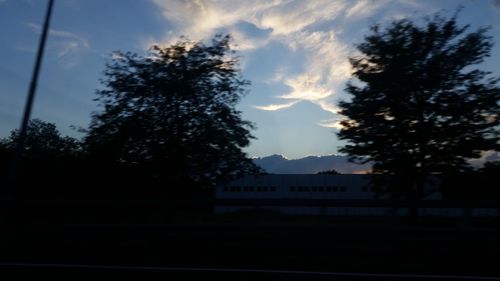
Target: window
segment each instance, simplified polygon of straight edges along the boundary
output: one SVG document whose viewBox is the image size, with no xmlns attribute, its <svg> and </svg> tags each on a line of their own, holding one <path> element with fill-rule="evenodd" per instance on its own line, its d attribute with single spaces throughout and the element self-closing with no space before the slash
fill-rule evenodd
<svg viewBox="0 0 500 281">
<path fill-rule="evenodd" d="M 271 192 L 275 192 L 276 190 L 276 186 L 271 186 L 270 189 Z"/>
<path fill-rule="evenodd" d="M 338 186 L 333 186 L 332 188 L 333 192 L 338 192 Z"/>
<path fill-rule="evenodd" d="M 323 192 L 324 191 L 324 187 L 323 186 L 319 186 L 318 189 L 319 192 Z"/>
<path fill-rule="evenodd" d="M 327 186 L 326 189 L 327 192 L 331 192 L 332 191 L 332 187 L 331 186 Z"/>
<path fill-rule="evenodd" d="M 229 191 L 229 187 L 228 186 L 224 186 L 223 189 L 224 192 L 228 192 Z"/>
<path fill-rule="evenodd" d="M 368 191 L 368 187 L 367 186 L 363 186 L 362 188 L 362 192 L 367 192 Z"/>
<path fill-rule="evenodd" d="M 267 186 L 263 186 L 262 189 L 262 191 L 267 192 L 268 191 L 268 187 Z"/>
<path fill-rule="evenodd" d="M 290 186 L 289 189 L 290 192 L 295 192 L 296 191 L 296 187 L 294 186 Z"/>
<path fill-rule="evenodd" d="M 249 189 L 250 192 L 253 192 L 254 191 L 254 187 L 252 186 L 250 186 Z"/>
<path fill-rule="evenodd" d="M 317 192 L 318 190 L 317 186 L 313 186 L 312 189 L 313 192 Z"/>
<path fill-rule="evenodd" d="M 341 192 L 345 192 L 346 190 L 346 186 L 341 186 L 340 189 Z"/>
<path fill-rule="evenodd" d="M 243 189 L 243 191 L 248 192 L 249 190 L 249 186 L 244 186 Z"/>
<path fill-rule="evenodd" d="M 304 189 L 305 192 L 309 192 L 309 187 L 307 186 L 305 186 Z"/>
<path fill-rule="evenodd" d="M 304 190 L 303 186 L 299 186 L 298 189 L 299 192 L 303 192 Z"/>
</svg>

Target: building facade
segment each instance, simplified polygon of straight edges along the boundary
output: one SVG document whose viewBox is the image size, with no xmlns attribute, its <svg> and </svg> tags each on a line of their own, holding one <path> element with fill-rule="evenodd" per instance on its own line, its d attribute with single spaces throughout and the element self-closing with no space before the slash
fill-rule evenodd
<svg viewBox="0 0 500 281">
<path fill-rule="evenodd" d="M 350 174 L 338 175 L 318 174 L 280 174 L 274 175 L 246 176 L 224 185 L 217 186 L 215 192 L 216 203 L 215 212 L 220 214 L 247 211 L 253 211 L 260 212 L 265 211 L 283 214 L 361 216 L 405 216 L 408 212 L 408 208 L 381 205 L 376 203 L 389 198 L 387 194 L 376 192 L 371 182 L 371 176 Z M 418 209 L 421 216 L 462 216 L 465 210 L 461 208 L 426 207 Z M 424 200 L 437 205 L 442 199 L 441 193 L 437 191 L 439 183 L 437 178 L 429 178 L 424 188 L 426 196 Z M 476 216 L 496 216 L 500 215 L 498 208 L 474 208 L 466 211 Z"/>
</svg>

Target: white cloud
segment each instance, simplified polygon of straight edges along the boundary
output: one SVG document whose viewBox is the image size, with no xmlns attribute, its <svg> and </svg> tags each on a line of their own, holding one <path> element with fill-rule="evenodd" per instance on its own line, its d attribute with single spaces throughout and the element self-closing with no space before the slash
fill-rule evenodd
<svg viewBox="0 0 500 281">
<path fill-rule="evenodd" d="M 337 118 L 331 118 L 333 119 L 320 120 L 322 121 L 318 122 L 318 125 L 323 127 L 330 128 L 341 129 L 342 127 L 341 123 L 340 125 L 340 120 Z"/>
<path fill-rule="evenodd" d="M 345 7 L 349 5 L 347 1 L 339 1 L 318 0 L 314 1 L 283 1 L 280 6 L 275 6 L 271 9 L 262 12 L 262 14 L 258 19 L 257 26 L 265 28 L 271 28 L 274 35 L 288 35 L 305 30 L 307 27 L 320 22 L 331 20 L 338 16 Z"/>
<path fill-rule="evenodd" d="M 330 128 L 341 129 L 342 125 L 340 124 L 341 120 L 339 113 L 340 109 L 332 102 L 330 100 L 324 99 L 316 102 L 321 108 L 322 109 L 333 114 L 335 117 L 329 119 L 323 120 L 321 120 L 318 124 L 318 125 L 323 127 Z"/>
<path fill-rule="evenodd" d="M 339 114 L 340 109 L 333 103 L 327 99 L 323 99 L 316 102 L 321 108 L 322 109 L 333 114 Z"/>
<path fill-rule="evenodd" d="M 90 47 L 88 40 L 83 37 L 71 32 L 60 30 L 49 29 L 49 35 L 50 35 L 61 38 L 70 39 L 77 41 L 78 44 L 86 48 Z M 32 23 L 27 23 L 26 25 L 36 32 L 39 33 L 41 32 L 41 28 L 40 25 Z"/>
<path fill-rule="evenodd" d="M 61 30 L 49 29 L 49 35 L 57 38 L 54 44 L 58 50 L 57 53 L 57 58 L 63 60 L 65 67 L 71 67 L 77 64 L 77 63 L 74 57 L 69 56 L 75 54 L 79 51 L 85 49 L 89 49 L 90 45 L 89 41 L 85 38 L 81 36 L 71 32 Z M 27 23 L 26 25 L 38 34 L 41 33 L 41 26 L 33 23 Z"/>
<path fill-rule="evenodd" d="M 285 84 L 293 90 L 289 93 L 284 95 L 279 96 L 279 98 L 286 99 L 297 99 L 311 101 L 317 101 L 328 97 L 332 95 L 332 91 L 328 87 L 324 87 L 320 82 L 322 76 L 318 75 L 303 74 L 293 78 L 286 79 Z"/>
<path fill-rule="evenodd" d="M 111 58 L 114 60 L 125 59 L 125 56 L 119 52 L 112 52 L 111 54 Z"/>
<path fill-rule="evenodd" d="M 291 107 L 292 106 L 299 102 L 297 99 L 296 101 L 292 101 L 288 103 L 280 104 L 272 104 L 264 106 L 254 106 L 254 108 L 267 111 L 274 111 Z"/>
<path fill-rule="evenodd" d="M 278 67 L 271 78 L 265 81 L 266 83 L 270 84 L 280 82 L 282 82 L 285 78 L 287 74 L 287 71 L 285 67 L 283 66 L 279 67 Z"/>
<path fill-rule="evenodd" d="M 372 14 L 381 7 L 385 5 L 390 1 L 386 0 L 359 0 L 355 2 L 355 4 L 348 9 L 347 10 L 345 14 L 345 17 L 350 19 L 353 18 L 358 18 L 370 16 Z"/>
<path fill-rule="evenodd" d="M 172 42 L 169 40 L 175 40 L 180 35 L 189 35 L 189 38 L 196 40 L 203 39 L 211 36 L 221 28 L 229 28 L 242 21 L 252 23 L 257 21 L 257 15 L 263 11 L 267 10 L 282 3 L 284 1 L 261 1 L 257 0 L 237 1 L 209 1 L 195 0 L 191 1 L 175 0 L 152 0 L 162 11 L 163 16 L 177 27 L 175 32 L 169 34 L 166 39 L 166 43 Z"/>
<path fill-rule="evenodd" d="M 257 38 L 259 39 L 250 38 L 247 36 L 242 32 L 236 28 L 230 28 L 229 31 L 235 43 L 230 47 L 233 49 L 239 51 L 247 51 L 256 49 L 264 46 L 268 44 L 269 42 L 269 38 Z"/>
<path fill-rule="evenodd" d="M 352 72 L 347 57 L 353 52 L 351 45 L 339 39 L 344 29 L 354 22 L 369 17 L 384 7 L 395 4 L 393 0 L 361 0 L 357 1 L 347 0 L 316 0 L 312 1 L 296 0 L 272 0 L 268 1 L 254 0 L 194 0 L 190 1 L 176 0 L 152 0 L 161 10 L 162 14 L 175 28 L 167 33 L 159 42 L 165 44 L 170 44 L 177 40 L 180 35 L 186 35 L 193 40 L 207 39 L 219 32 L 228 32 L 233 35 L 237 51 L 248 52 L 261 48 L 272 42 L 277 42 L 304 56 L 304 61 L 301 72 L 287 77 L 289 66 L 278 66 L 274 76 L 264 82 L 271 84 L 280 83 L 289 87 L 289 91 L 277 97 L 291 102 L 272 104 L 253 107 L 262 110 L 278 110 L 288 108 L 303 100 L 317 104 L 320 108 L 331 113 L 336 117 L 338 111 L 331 101 L 338 94 L 333 90 L 346 82 Z M 259 31 L 257 36 L 245 29 L 248 25 Z M 332 122 L 323 120 L 320 126 L 333 127 Z M 412 1 L 397 2 L 408 7 L 415 5 Z"/>
<path fill-rule="evenodd" d="M 58 58 L 61 58 L 78 49 L 79 46 L 77 42 L 73 41 L 66 41 L 68 42 L 64 42 L 61 44 L 62 48 L 58 53 Z"/>
</svg>

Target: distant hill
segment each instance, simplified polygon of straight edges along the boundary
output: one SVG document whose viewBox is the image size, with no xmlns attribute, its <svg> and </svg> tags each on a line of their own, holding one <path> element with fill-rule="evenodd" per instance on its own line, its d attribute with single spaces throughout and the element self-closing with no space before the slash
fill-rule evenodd
<svg viewBox="0 0 500 281">
<path fill-rule="evenodd" d="M 253 160 L 255 164 L 261 167 L 269 173 L 282 174 L 314 174 L 318 172 L 334 169 L 343 174 L 361 173 L 365 173 L 370 169 L 370 165 L 366 164 L 364 165 L 360 165 L 349 162 L 346 156 L 329 155 L 327 156 L 310 156 L 298 159 L 288 159 L 281 155 L 275 155 L 277 154 L 260 158 L 256 158 Z"/>
</svg>

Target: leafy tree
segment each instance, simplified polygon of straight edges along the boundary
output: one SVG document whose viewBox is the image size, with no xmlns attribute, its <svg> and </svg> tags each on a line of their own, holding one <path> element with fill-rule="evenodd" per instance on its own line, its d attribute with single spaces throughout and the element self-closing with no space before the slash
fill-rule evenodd
<svg viewBox="0 0 500 281">
<path fill-rule="evenodd" d="M 253 124 L 241 119 L 241 112 L 234 108 L 245 93 L 249 82 L 241 77 L 238 59 L 230 49 L 230 36 L 217 35 L 213 38 L 210 44 L 189 41 L 184 39 L 168 47 L 154 46 L 146 58 L 132 53 L 116 52 L 106 68 L 102 82 L 105 88 L 97 92 L 102 110 L 93 114 L 85 143 L 91 156 L 107 163 L 135 169 L 143 168 L 156 183 L 164 183 L 185 187 L 189 185 L 212 185 L 216 182 L 241 173 L 249 173 L 257 169 L 242 150 L 252 137 Z"/>
<path fill-rule="evenodd" d="M 353 161 L 366 162 L 373 161 L 373 173 L 391 175 L 392 181 L 388 188 L 394 193 L 410 199 L 421 199 L 426 175 L 433 174 L 459 173 L 469 169 L 467 159 L 480 157 L 480 152 L 499 148 L 500 96 L 499 79 L 492 77 L 490 72 L 476 68 L 490 53 L 493 43 L 492 37 L 488 35 L 488 28 L 480 28 L 471 32 L 468 25 L 460 26 L 455 15 L 447 19 L 438 14 L 421 25 L 407 19 L 395 21 L 385 28 L 376 25 L 371 28 L 371 32 L 357 48 L 360 54 L 349 58 L 355 79 L 347 83 L 346 91 L 353 96 L 351 100 L 340 102 L 341 114 L 346 117 L 341 123 L 343 127 L 338 134 L 339 138 L 348 142 L 341 150 L 349 155 Z"/>
<path fill-rule="evenodd" d="M 67 136 L 63 137 L 57 129 L 55 124 L 46 122 L 39 119 L 34 119 L 29 121 L 22 158 L 25 160 L 45 160 L 66 157 L 80 152 L 80 144 L 78 140 Z M 13 152 L 16 148 L 19 136 L 19 130 L 13 130 L 8 138 L 0 139 L 0 147 L 5 151 Z"/>
<path fill-rule="evenodd" d="M 73 138 L 61 135 L 54 124 L 43 121 L 39 119 L 33 119 L 28 123 L 26 139 L 24 144 L 25 148 L 17 163 L 17 176 L 15 180 L 16 184 L 15 190 L 3 190 L 0 192 L 13 192 L 22 196 L 61 195 L 69 190 L 74 184 L 75 177 L 79 176 L 77 165 L 81 160 L 82 151 L 80 142 Z M 11 178 L 12 161 L 16 152 L 19 135 L 19 130 L 13 130 L 8 138 L 0 139 L 0 174 L 4 179 Z"/>
</svg>

